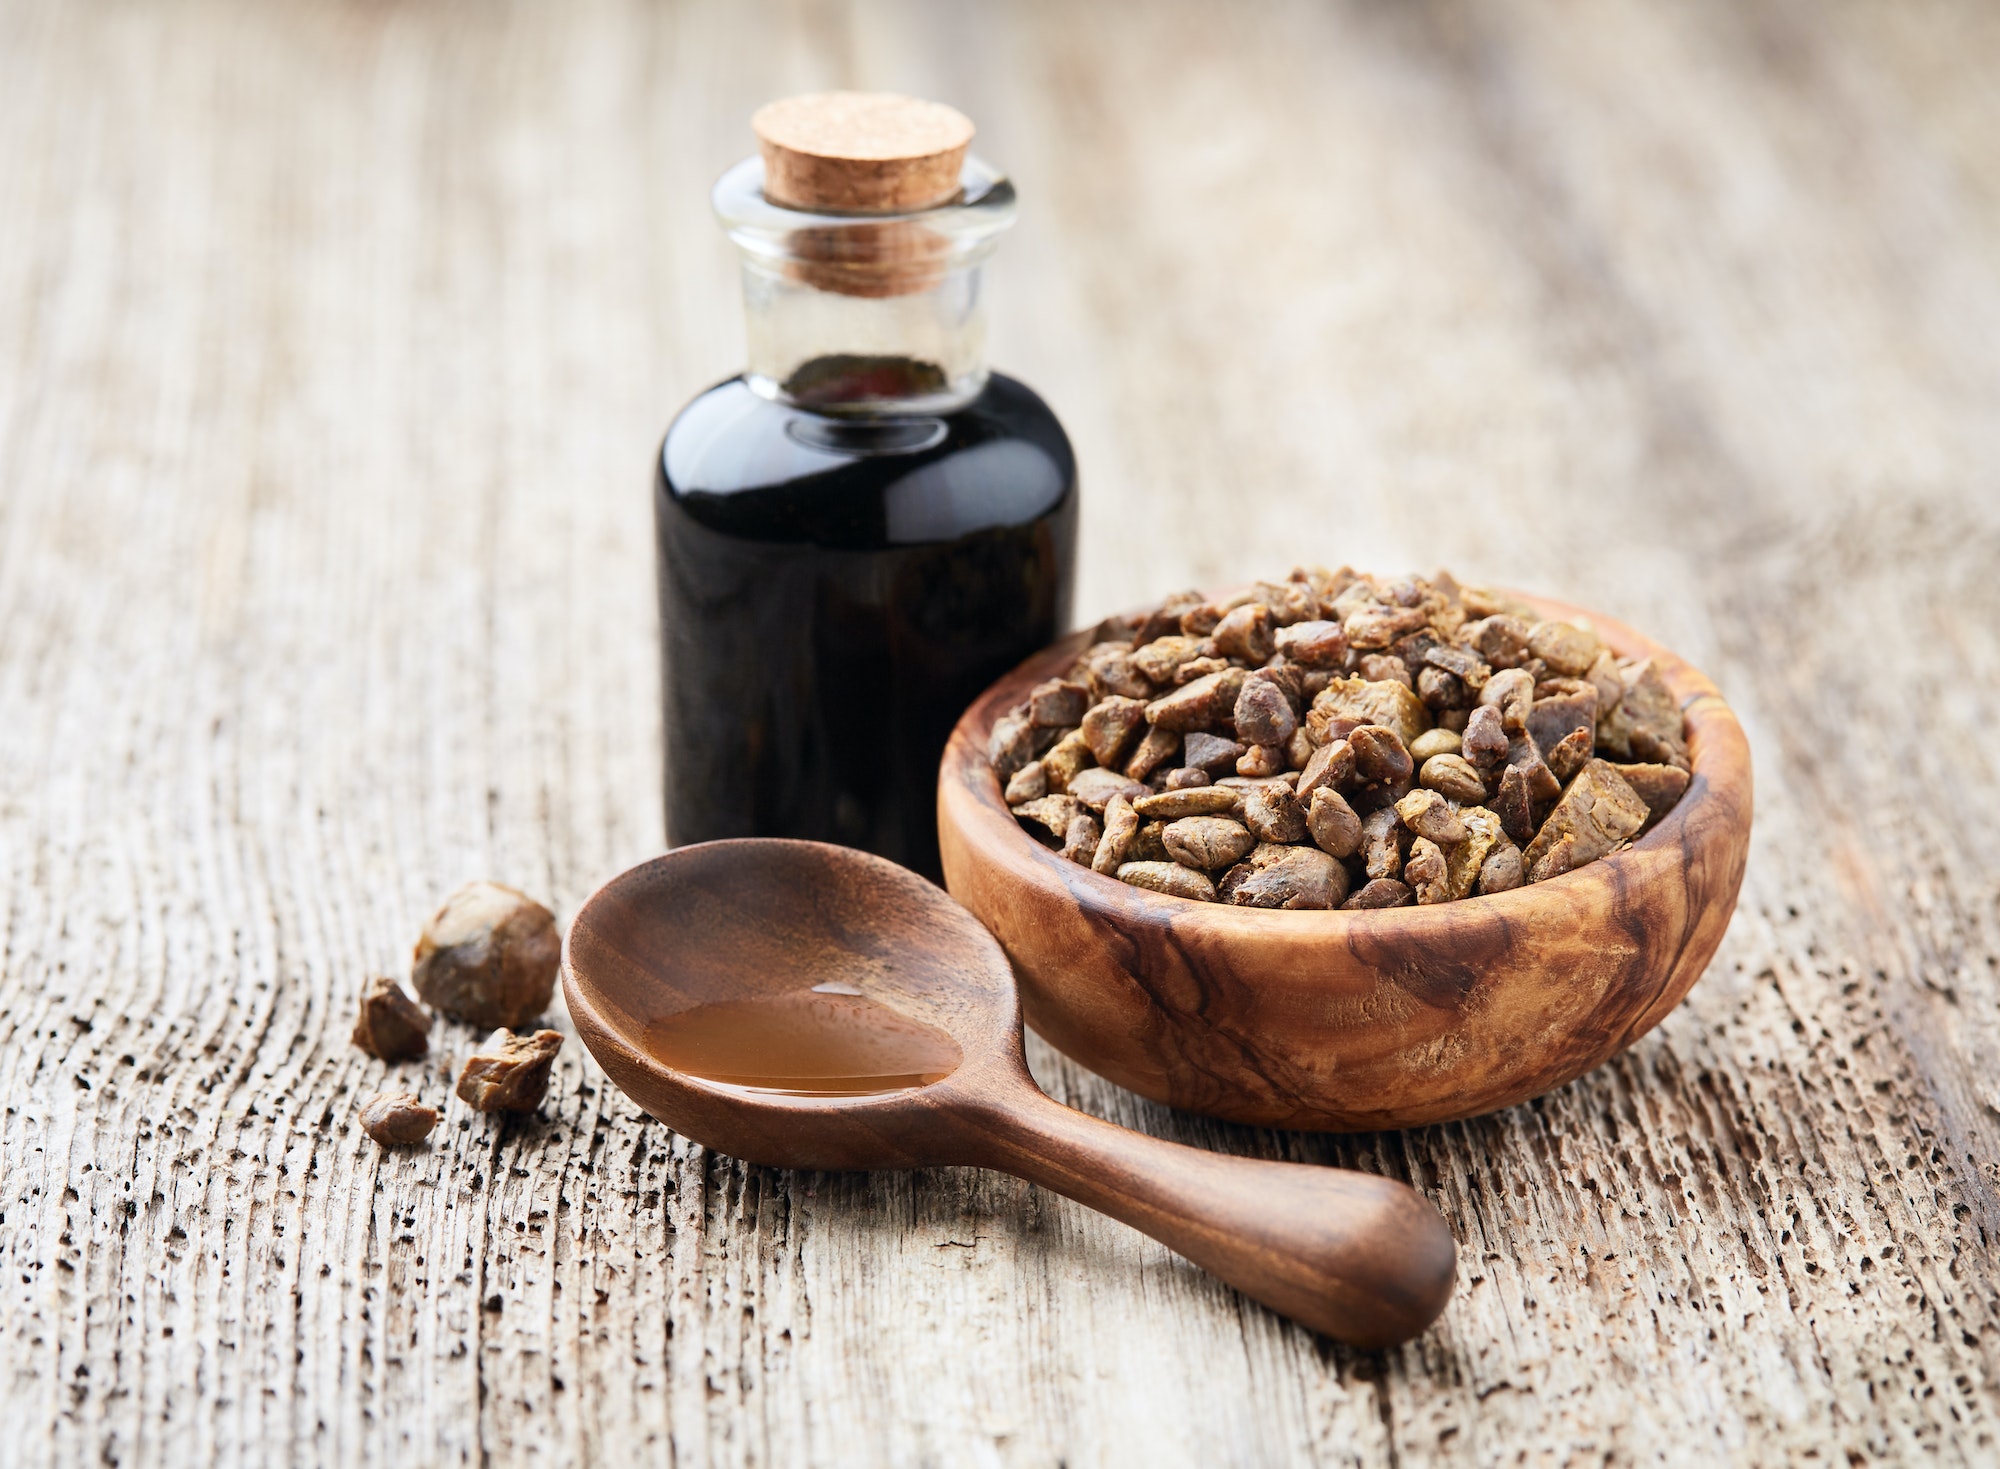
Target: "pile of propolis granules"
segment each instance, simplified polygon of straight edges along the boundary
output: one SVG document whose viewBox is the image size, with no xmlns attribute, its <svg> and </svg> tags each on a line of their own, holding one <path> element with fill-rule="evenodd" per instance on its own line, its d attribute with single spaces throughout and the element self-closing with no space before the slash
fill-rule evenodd
<svg viewBox="0 0 2000 1469">
<path fill-rule="evenodd" d="M 1028 830 L 1071 859 L 1130 884 L 1186 898 L 1268 908 L 1386 908 L 1491 894 L 1557 876 L 1627 845 L 1678 801 L 1690 779 L 1682 714 L 1651 660 L 1617 658 L 1587 625 L 1546 619 L 1513 599 L 1438 576 L 1392 579 L 1304 567 L 1220 601 L 1182 592 L 1143 616 L 1107 620 L 1066 677 L 1043 683 L 995 725 L 988 750 L 1009 806 Z"/>
</svg>

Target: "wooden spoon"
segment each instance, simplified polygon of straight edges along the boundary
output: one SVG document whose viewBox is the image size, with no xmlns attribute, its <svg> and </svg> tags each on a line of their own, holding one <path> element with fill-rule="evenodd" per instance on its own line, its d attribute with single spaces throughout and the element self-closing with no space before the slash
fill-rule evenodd
<svg viewBox="0 0 2000 1469">
<path fill-rule="evenodd" d="M 760 1164 L 828 1170 L 970 1165 L 996 1168 L 1064 1194 L 1141 1230 L 1270 1307 L 1330 1336 L 1365 1347 L 1393 1346 L 1418 1334 L 1441 1312 L 1454 1282 L 1455 1243 L 1432 1205 L 1403 1183 L 1353 1171 L 1225 1156 L 1137 1134 L 1057 1104 L 1038 1089 L 1025 1064 L 1014 974 L 998 942 L 950 896 L 903 868 L 858 851 L 807 842 L 740 839 L 683 848 L 613 878 L 577 914 L 566 941 L 563 970 L 567 1006 L 585 1044 L 617 1085 L 650 1114 L 704 1145 Z"/>
</svg>

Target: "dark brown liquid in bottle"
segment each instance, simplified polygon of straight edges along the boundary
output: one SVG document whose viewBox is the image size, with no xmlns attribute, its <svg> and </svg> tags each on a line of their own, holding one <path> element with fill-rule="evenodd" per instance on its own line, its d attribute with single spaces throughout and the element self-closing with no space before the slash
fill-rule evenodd
<svg viewBox="0 0 2000 1469">
<path fill-rule="evenodd" d="M 693 1077 L 761 1093 L 795 1096 L 845 1096 L 881 1093 L 927 1085 L 948 1076 L 963 1058 L 959 1047 L 947 1034 L 844 987 L 832 985 L 749 1000 L 718 1002 L 695 1007 L 654 1023 L 645 1034 L 646 1049 L 665 1065 Z"/>
<path fill-rule="evenodd" d="M 1067 627 L 1077 512 L 1076 469 L 1068 440 L 1051 411 L 1028 387 L 997 373 L 967 406 L 936 415 L 843 417 L 833 410 L 852 398 L 936 390 L 944 380 L 935 365 L 840 356 L 809 363 L 786 387 L 824 413 L 762 398 L 741 377 L 715 387 L 685 408 L 663 443 L 656 494 L 669 845 L 755 835 L 829 841 L 873 851 L 941 881 L 935 790 L 941 753 L 958 714 L 991 683 Z"/>
</svg>

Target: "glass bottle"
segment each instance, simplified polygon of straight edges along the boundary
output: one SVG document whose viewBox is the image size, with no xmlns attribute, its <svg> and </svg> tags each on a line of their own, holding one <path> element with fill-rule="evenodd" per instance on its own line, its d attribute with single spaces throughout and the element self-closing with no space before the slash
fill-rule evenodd
<svg viewBox="0 0 2000 1469">
<path fill-rule="evenodd" d="M 987 685 L 1068 627 L 1077 511 L 1076 469 L 1068 438 L 1048 406 L 1028 386 L 987 369 L 980 267 L 1016 213 L 1012 184 L 976 158 L 965 159 L 956 198 L 904 214 L 846 215 L 780 207 L 764 195 L 764 161 L 752 157 L 724 174 L 713 192 L 715 211 L 741 251 L 749 368 L 697 397 L 676 417 L 661 447 L 655 495 L 662 643 L 667 829 L 670 846 L 740 835 L 799 837 L 865 848 L 940 880 L 934 789 L 943 745 L 959 714 Z"/>
</svg>

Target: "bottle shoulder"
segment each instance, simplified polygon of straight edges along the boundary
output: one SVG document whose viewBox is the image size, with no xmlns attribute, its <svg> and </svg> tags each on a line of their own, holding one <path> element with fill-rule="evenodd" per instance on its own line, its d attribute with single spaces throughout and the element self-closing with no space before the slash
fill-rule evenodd
<svg viewBox="0 0 2000 1469">
<path fill-rule="evenodd" d="M 1047 402 L 1021 381 L 995 373 L 974 401 L 947 414 L 870 420 L 832 419 L 769 400 L 739 377 L 717 384 L 690 401 L 672 423 L 661 446 L 657 482 L 662 514 L 684 516 L 717 531 L 753 539 L 806 541 L 826 545 L 885 545 L 947 540 L 984 527 L 1031 522 L 1060 509 L 1075 494 L 1075 462 L 1069 440 Z"/>
</svg>

